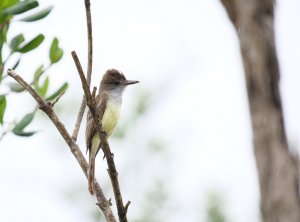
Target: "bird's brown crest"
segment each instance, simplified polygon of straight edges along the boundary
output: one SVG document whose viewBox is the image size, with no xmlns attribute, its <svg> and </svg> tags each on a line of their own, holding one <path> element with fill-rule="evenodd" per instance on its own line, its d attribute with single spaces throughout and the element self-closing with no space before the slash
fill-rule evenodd
<svg viewBox="0 0 300 222">
<path fill-rule="evenodd" d="M 122 81 L 126 80 L 126 79 L 123 73 L 115 69 L 110 69 L 108 70 L 107 70 L 102 79 L 101 84 L 102 85 L 104 83 L 112 83 L 116 81 Z"/>
</svg>

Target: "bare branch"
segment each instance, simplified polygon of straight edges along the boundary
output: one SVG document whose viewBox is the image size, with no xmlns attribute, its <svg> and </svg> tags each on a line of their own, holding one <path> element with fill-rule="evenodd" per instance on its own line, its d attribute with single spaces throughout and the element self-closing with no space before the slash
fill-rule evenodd
<svg viewBox="0 0 300 222">
<path fill-rule="evenodd" d="M 83 96 L 79 111 L 75 125 L 72 135 L 72 139 L 75 141 L 77 141 L 77 138 L 81 124 L 85 110 L 86 106 L 85 96 Z"/>
<path fill-rule="evenodd" d="M 121 192 L 118 179 L 118 173 L 115 166 L 113 153 L 111 153 L 110 147 L 107 141 L 105 134 L 101 133 L 100 138 L 100 139 L 102 146 L 103 151 L 105 155 L 108 167 L 108 171 L 111 181 L 113 189 L 119 217 L 120 222 L 127 222 L 127 216 L 126 218 L 127 210 L 129 204 L 126 206 L 124 206 Z"/>
<path fill-rule="evenodd" d="M 51 120 L 64 139 L 68 145 L 72 153 L 76 159 L 85 175 L 87 179 L 88 164 L 83 155 L 79 147 L 71 137 L 62 123 L 54 111 L 51 103 L 46 101 L 22 78 L 15 72 L 10 69 L 6 73 L 13 78 L 29 92 L 33 98 L 38 102 L 39 108 L 45 112 Z M 103 192 L 98 182 L 95 182 L 95 188 L 98 205 L 103 213 L 107 221 L 112 222 L 117 222 L 110 207 L 109 202 L 105 197 Z"/>
<path fill-rule="evenodd" d="M 76 66 L 82 83 L 82 87 L 84 91 L 87 103 L 87 107 L 88 106 L 96 126 L 97 131 L 99 135 L 102 148 L 105 155 L 109 170 L 109 174 L 113 188 L 116 203 L 120 222 L 127 222 L 127 219 L 126 214 L 127 210 L 124 206 L 118 180 L 118 174 L 115 165 L 113 157 L 113 154 L 112 154 L 105 134 L 103 130 L 99 121 L 99 116 L 96 110 L 95 102 L 92 97 L 90 90 L 84 75 L 82 67 L 75 51 L 72 51 L 72 56 Z M 93 91 L 95 92 L 95 88 Z"/>
<path fill-rule="evenodd" d="M 94 102 L 92 98 L 91 92 L 90 91 L 89 86 L 85 77 L 81 64 L 75 51 L 72 51 L 71 53 L 77 69 L 79 75 L 82 83 L 82 87 L 84 91 L 85 97 L 87 104 L 88 105 L 93 116 L 95 116 L 97 115 Z M 98 132 L 101 132 L 101 128 L 99 124 L 95 124 L 99 126 L 100 127 L 97 127 Z M 98 123 L 97 119 L 95 117 L 94 119 L 95 123 Z"/>
<path fill-rule="evenodd" d="M 90 4 L 90 0 L 85 0 L 86 17 L 87 25 L 88 43 L 88 60 L 87 77 L 87 82 L 90 87 L 91 77 L 92 70 L 93 58 L 93 47 L 92 30 L 92 24 L 91 15 Z"/>
<path fill-rule="evenodd" d="M 300 203 L 298 181 L 299 183 L 299 175 L 297 171 L 297 163 L 293 160 L 293 156 L 289 151 L 284 125 L 283 112 L 281 100 L 279 83 L 280 73 L 276 52 L 274 32 L 274 0 L 221 0 L 238 34 L 241 53 L 243 58 L 251 117 L 253 134 L 253 143 L 259 179 L 261 196 L 261 207 L 262 217 L 264 222 L 282 221 L 296 222 L 300 222 Z"/>
<path fill-rule="evenodd" d="M 88 61 L 87 76 L 87 80 L 88 86 L 90 86 L 92 70 L 93 56 L 93 48 L 92 29 L 91 11 L 90 8 L 90 0 L 84 0 L 85 2 L 86 19 L 87 25 L 88 45 Z M 79 111 L 74 129 L 72 134 L 72 138 L 76 141 L 80 127 L 83 117 L 86 106 L 86 103 L 85 96 L 83 96 Z"/>
</svg>

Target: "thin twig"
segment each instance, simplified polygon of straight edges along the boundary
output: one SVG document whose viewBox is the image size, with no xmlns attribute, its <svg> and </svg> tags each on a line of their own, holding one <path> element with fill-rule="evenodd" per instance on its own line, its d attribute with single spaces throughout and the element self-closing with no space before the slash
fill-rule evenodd
<svg viewBox="0 0 300 222">
<path fill-rule="evenodd" d="M 65 90 L 59 94 L 55 99 L 52 103 L 51 101 L 51 106 L 53 107 L 65 93 L 67 91 Z"/>
<path fill-rule="evenodd" d="M 122 197 L 118 180 L 118 174 L 115 165 L 113 155 L 111 152 L 105 133 L 101 133 L 103 132 L 102 127 L 99 121 L 99 116 L 97 112 L 96 111 L 95 101 L 93 99 L 86 80 L 85 77 L 82 67 L 75 51 L 72 51 L 72 56 L 76 66 L 82 83 L 82 87 L 84 91 L 86 97 L 87 105 L 88 106 L 96 126 L 97 131 L 99 135 L 102 148 L 105 155 L 109 170 L 108 170 L 111 181 L 113 188 L 116 203 L 120 222 L 127 222 L 127 217 L 126 215 L 127 209 L 125 209 L 123 202 Z"/>
<path fill-rule="evenodd" d="M 88 105 L 93 116 L 97 116 L 95 105 L 90 91 L 89 86 L 85 77 L 81 64 L 75 51 L 72 51 L 71 53 L 77 69 L 79 75 L 82 83 L 82 88 L 83 88 L 87 104 Z M 96 126 L 100 126 L 98 127 L 97 128 L 98 132 L 101 132 L 101 127 L 98 123 L 97 118 L 94 118 L 95 123 L 96 121 Z"/>
<path fill-rule="evenodd" d="M 90 0 L 85 0 L 85 4 L 86 18 L 87 25 L 88 45 L 88 59 L 87 76 L 87 80 L 88 86 L 90 86 L 92 70 L 93 56 L 93 48 L 92 29 L 91 11 L 90 8 Z M 74 129 L 72 134 L 72 138 L 76 141 L 80 127 L 82 121 L 86 106 L 86 103 L 85 96 L 83 96 L 79 111 Z"/>
<path fill-rule="evenodd" d="M 97 87 L 93 87 L 92 96 L 93 100 L 94 98 L 95 100 L 96 94 Z"/>
<path fill-rule="evenodd" d="M 6 73 L 13 78 L 29 92 L 33 98 L 38 102 L 39 108 L 45 112 L 51 120 L 64 139 L 68 145 L 72 153 L 78 162 L 87 179 L 88 172 L 87 174 L 88 164 L 83 155 L 80 149 L 67 131 L 65 127 L 59 119 L 54 111 L 52 106 L 39 95 L 30 85 L 15 72 L 10 69 Z M 103 192 L 98 182 L 95 182 L 96 197 L 97 199 L 98 205 L 103 213 L 107 221 L 112 222 L 117 222 L 110 207 L 109 202 L 105 197 Z"/>
<path fill-rule="evenodd" d="M 88 59 L 87 76 L 87 80 L 88 86 L 90 86 L 92 70 L 93 58 L 93 47 L 92 30 L 92 24 L 91 15 L 90 4 L 90 0 L 85 0 L 86 18 L 87 25 L 88 43 Z"/>
<path fill-rule="evenodd" d="M 83 96 L 79 111 L 75 125 L 72 135 L 72 139 L 75 141 L 77 141 L 77 138 L 81 124 L 85 110 L 86 106 L 85 96 Z"/>
<path fill-rule="evenodd" d="M 128 201 L 125 206 L 125 212 L 127 213 L 128 208 L 131 203 L 131 201 Z"/>
</svg>

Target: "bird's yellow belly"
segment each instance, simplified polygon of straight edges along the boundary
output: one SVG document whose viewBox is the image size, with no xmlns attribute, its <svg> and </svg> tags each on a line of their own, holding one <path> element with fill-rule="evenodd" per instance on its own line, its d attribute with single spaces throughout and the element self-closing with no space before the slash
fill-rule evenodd
<svg viewBox="0 0 300 222">
<path fill-rule="evenodd" d="M 102 120 L 102 127 L 107 134 L 108 137 L 112 134 L 115 128 L 119 118 L 120 114 L 120 105 L 117 103 L 112 101 L 108 101 L 104 114 Z"/>
<path fill-rule="evenodd" d="M 102 129 L 107 133 L 107 137 L 111 136 L 115 128 L 119 118 L 120 114 L 120 106 L 119 104 L 115 102 L 109 101 L 107 104 L 105 111 L 103 115 L 102 122 Z M 98 133 L 97 133 L 93 136 L 92 143 L 91 154 L 95 156 L 98 150 L 100 142 L 100 139 Z"/>
</svg>

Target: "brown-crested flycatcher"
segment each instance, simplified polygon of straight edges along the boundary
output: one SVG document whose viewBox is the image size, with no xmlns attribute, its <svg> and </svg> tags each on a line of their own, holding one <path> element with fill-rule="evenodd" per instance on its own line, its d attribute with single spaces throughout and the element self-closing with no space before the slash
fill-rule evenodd
<svg viewBox="0 0 300 222">
<path fill-rule="evenodd" d="M 122 95 L 125 88 L 129 85 L 138 83 L 138 81 L 127 80 L 123 74 L 117 70 L 113 69 L 108 69 L 104 75 L 100 83 L 99 92 L 95 99 L 96 103 L 96 109 L 99 116 L 99 120 L 102 125 L 102 128 L 105 132 L 107 138 L 112 134 L 116 126 L 117 122 L 119 118 L 122 100 Z M 88 184 L 89 192 L 93 195 L 95 191 L 94 183 L 95 171 L 95 158 L 100 148 L 100 140 L 99 135 L 97 132 L 95 124 L 90 112 L 88 111 L 87 117 L 86 136 L 86 145 L 89 152 Z"/>
</svg>

